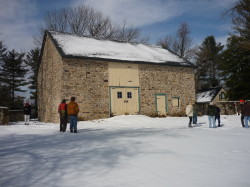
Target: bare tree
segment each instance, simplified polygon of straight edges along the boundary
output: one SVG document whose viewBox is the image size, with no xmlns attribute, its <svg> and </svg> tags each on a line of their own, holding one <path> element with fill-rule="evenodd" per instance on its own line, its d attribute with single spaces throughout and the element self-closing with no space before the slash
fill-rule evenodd
<svg viewBox="0 0 250 187">
<path fill-rule="evenodd" d="M 139 29 L 135 28 L 134 28 L 133 24 L 127 22 L 126 18 L 123 22 L 123 24 L 119 26 L 118 32 L 117 36 L 116 36 L 118 40 L 129 42 L 132 42 L 139 38 L 140 33 Z"/>
<path fill-rule="evenodd" d="M 64 8 L 59 11 L 56 11 L 48 12 L 45 18 L 45 19 L 46 26 L 44 26 L 50 30 L 54 30 L 62 32 L 66 31 L 68 26 L 68 9 L 67 9 Z"/>
<path fill-rule="evenodd" d="M 190 35 L 190 31 L 189 27 L 187 23 L 182 23 L 177 31 L 175 38 L 170 35 L 166 36 L 164 39 L 160 39 L 158 42 L 158 44 L 167 49 L 178 55 L 183 58 L 188 59 L 192 58 L 193 54 L 192 44 L 193 44 L 192 40 L 189 35 Z"/>
<path fill-rule="evenodd" d="M 149 39 L 145 38 L 140 39 L 140 33 L 138 28 L 135 28 L 133 24 L 128 24 L 126 20 L 120 25 L 115 23 L 107 16 L 103 15 L 103 12 L 97 11 L 90 7 L 86 6 L 78 6 L 73 8 L 65 8 L 49 12 L 47 14 L 45 18 L 45 26 L 41 27 L 39 33 L 40 31 L 41 36 L 35 38 L 35 43 L 41 46 L 42 36 L 45 30 L 51 30 L 63 32 L 68 32 L 74 34 L 80 35 L 89 36 L 100 39 L 109 39 L 130 42 L 138 42 L 142 41 L 145 42 Z"/>
<path fill-rule="evenodd" d="M 70 9 L 67 10 L 67 20 L 70 27 L 72 33 L 80 35 L 84 35 L 85 34 L 89 24 L 90 20 L 90 14 L 91 10 L 89 7 L 83 6 L 80 6 Z"/>
<path fill-rule="evenodd" d="M 187 57 L 187 56 L 192 44 L 192 40 L 189 36 L 190 32 L 190 30 L 187 23 L 182 23 L 179 28 L 177 32 L 177 36 L 178 50 L 178 54 L 182 57 L 184 58 Z"/>
<path fill-rule="evenodd" d="M 163 39 L 160 39 L 158 42 L 158 44 L 162 46 L 162 47 L 171 51 L 177 54 L 178 50 L 178 45 L 177 40 L 172 37 L 172 36 L 169 35 L 167 36 Z"/>
</svg>

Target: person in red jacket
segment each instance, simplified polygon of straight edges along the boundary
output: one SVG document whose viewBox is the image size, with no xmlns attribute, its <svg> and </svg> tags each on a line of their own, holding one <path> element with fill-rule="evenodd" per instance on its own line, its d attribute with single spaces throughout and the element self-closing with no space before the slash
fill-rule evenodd
<svg viewBox="0 0 250 187">
<path fill-rule="evenodd" d="M 62 99 L 62 101 L 58 108 L 58 112 L 60 116 L 60 132 L 64 132 L 66 131 L 67 123 L 67 107 L 66 100 L 64 99 Z"/>
<path fill-rule="evenodd" d="M 241 99 L 240 102 L 240 107 L 241 117 L 241 121 L 242 127 L 245 127 L 244 122 L 244 115 L 242 113 L 242 108 L 245 103 L 245 100 Z"/>
<path fill-rule="evenodd" d="M 242 114 L 244 117 L 245 124 L 245 128 L 249 128 L 248 123 L 249 120 L 250 122 L 250 104 L 249 103 L 245 103 L 242 107 Z"/>
</svg>

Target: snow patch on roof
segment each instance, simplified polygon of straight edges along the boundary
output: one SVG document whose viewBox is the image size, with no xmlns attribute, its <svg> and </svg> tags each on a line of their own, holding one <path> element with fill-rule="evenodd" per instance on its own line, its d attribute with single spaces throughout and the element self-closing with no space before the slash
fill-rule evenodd
<svg viewBox="0 0 250 187">
<path fill-rule="evenodd" d="M 65 55 L 69 55 L 83 57 L 93 57 L 107 59 L 112 59 L 128 61 L 146 62 L 161 63 L 173 62 L 179 65 L 192 66 L 183 59 L 173 54 L 167 50 L 162 48 L 163 47 L 153 45 L 135 44 L 128 43 L 118 42 L 107 40 L 102 40 L 74 35 L 50 31 L 50 33 L 59 46 L 63 51 Z"/>
<path fill-rule="evenodd" d="M 198 103 L 211 102 L 216 92 L 216 90 L 211 90 L 203 92 L 197 94 L 196 97 Z"/>
<path fill-rule="evenodd" d="M 0 109 L 7 109 L 9 107 L 0 106 Z"/>
</svg>

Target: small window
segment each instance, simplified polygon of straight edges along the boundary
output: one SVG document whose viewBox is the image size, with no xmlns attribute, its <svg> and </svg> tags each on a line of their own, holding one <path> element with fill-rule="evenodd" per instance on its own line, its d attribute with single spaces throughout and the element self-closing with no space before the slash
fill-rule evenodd
<svg viewBox="0 0 250 187">
<path fill-rule="evenodd" d="M 117 98 L 122 98 L 122 92 L 117 92 Z"/>
<path fill-rule="evenodd" d="M 220 97 L 221 100 L 225 99 L 225 93 L 223 92 L 221 92 Z"/>
<path fill-rule="evenodd" d="M 132 92 L 127 92 L 127 98 L 132 98 Z"/>
<path fill-rule="evenodd" d="M 179 98 L 178 97 L 175 97 L 173 98 L 172 99 L 173 104 L 172 102 L 173 106 L 174 107 L 179 107 Z"/>
</svg>

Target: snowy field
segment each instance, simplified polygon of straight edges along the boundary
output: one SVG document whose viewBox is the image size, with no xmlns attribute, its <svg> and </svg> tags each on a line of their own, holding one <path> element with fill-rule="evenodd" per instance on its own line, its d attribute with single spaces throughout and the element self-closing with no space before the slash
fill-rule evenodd
<svg viewBox="0 0 250 187">
<path fill-rule="evenodd" d="M 22 122 L 13 124 L 9 126 L 0 126 L 0 187 L 39 187 L 43 186 L 54 187 L 70 187 L 74 186 L 93 187 L 250 187 L 250 129 L 241 128 L 240 116 L 221 116 L 222 127 L 213 129 L 208 128 L 207 116 L 198 117 L 199 124 L 192 128 L 187 128 L 188 118 L 184 117 L 150 118 L 142 115 L 137 116 L 121 116 L 103 120 L 79 122 L 77 134 L 67 132 L 60 133 L 58 124 L 41 123 L 34 120 L 29 126 L 24 126 Z"/>
</svg>

